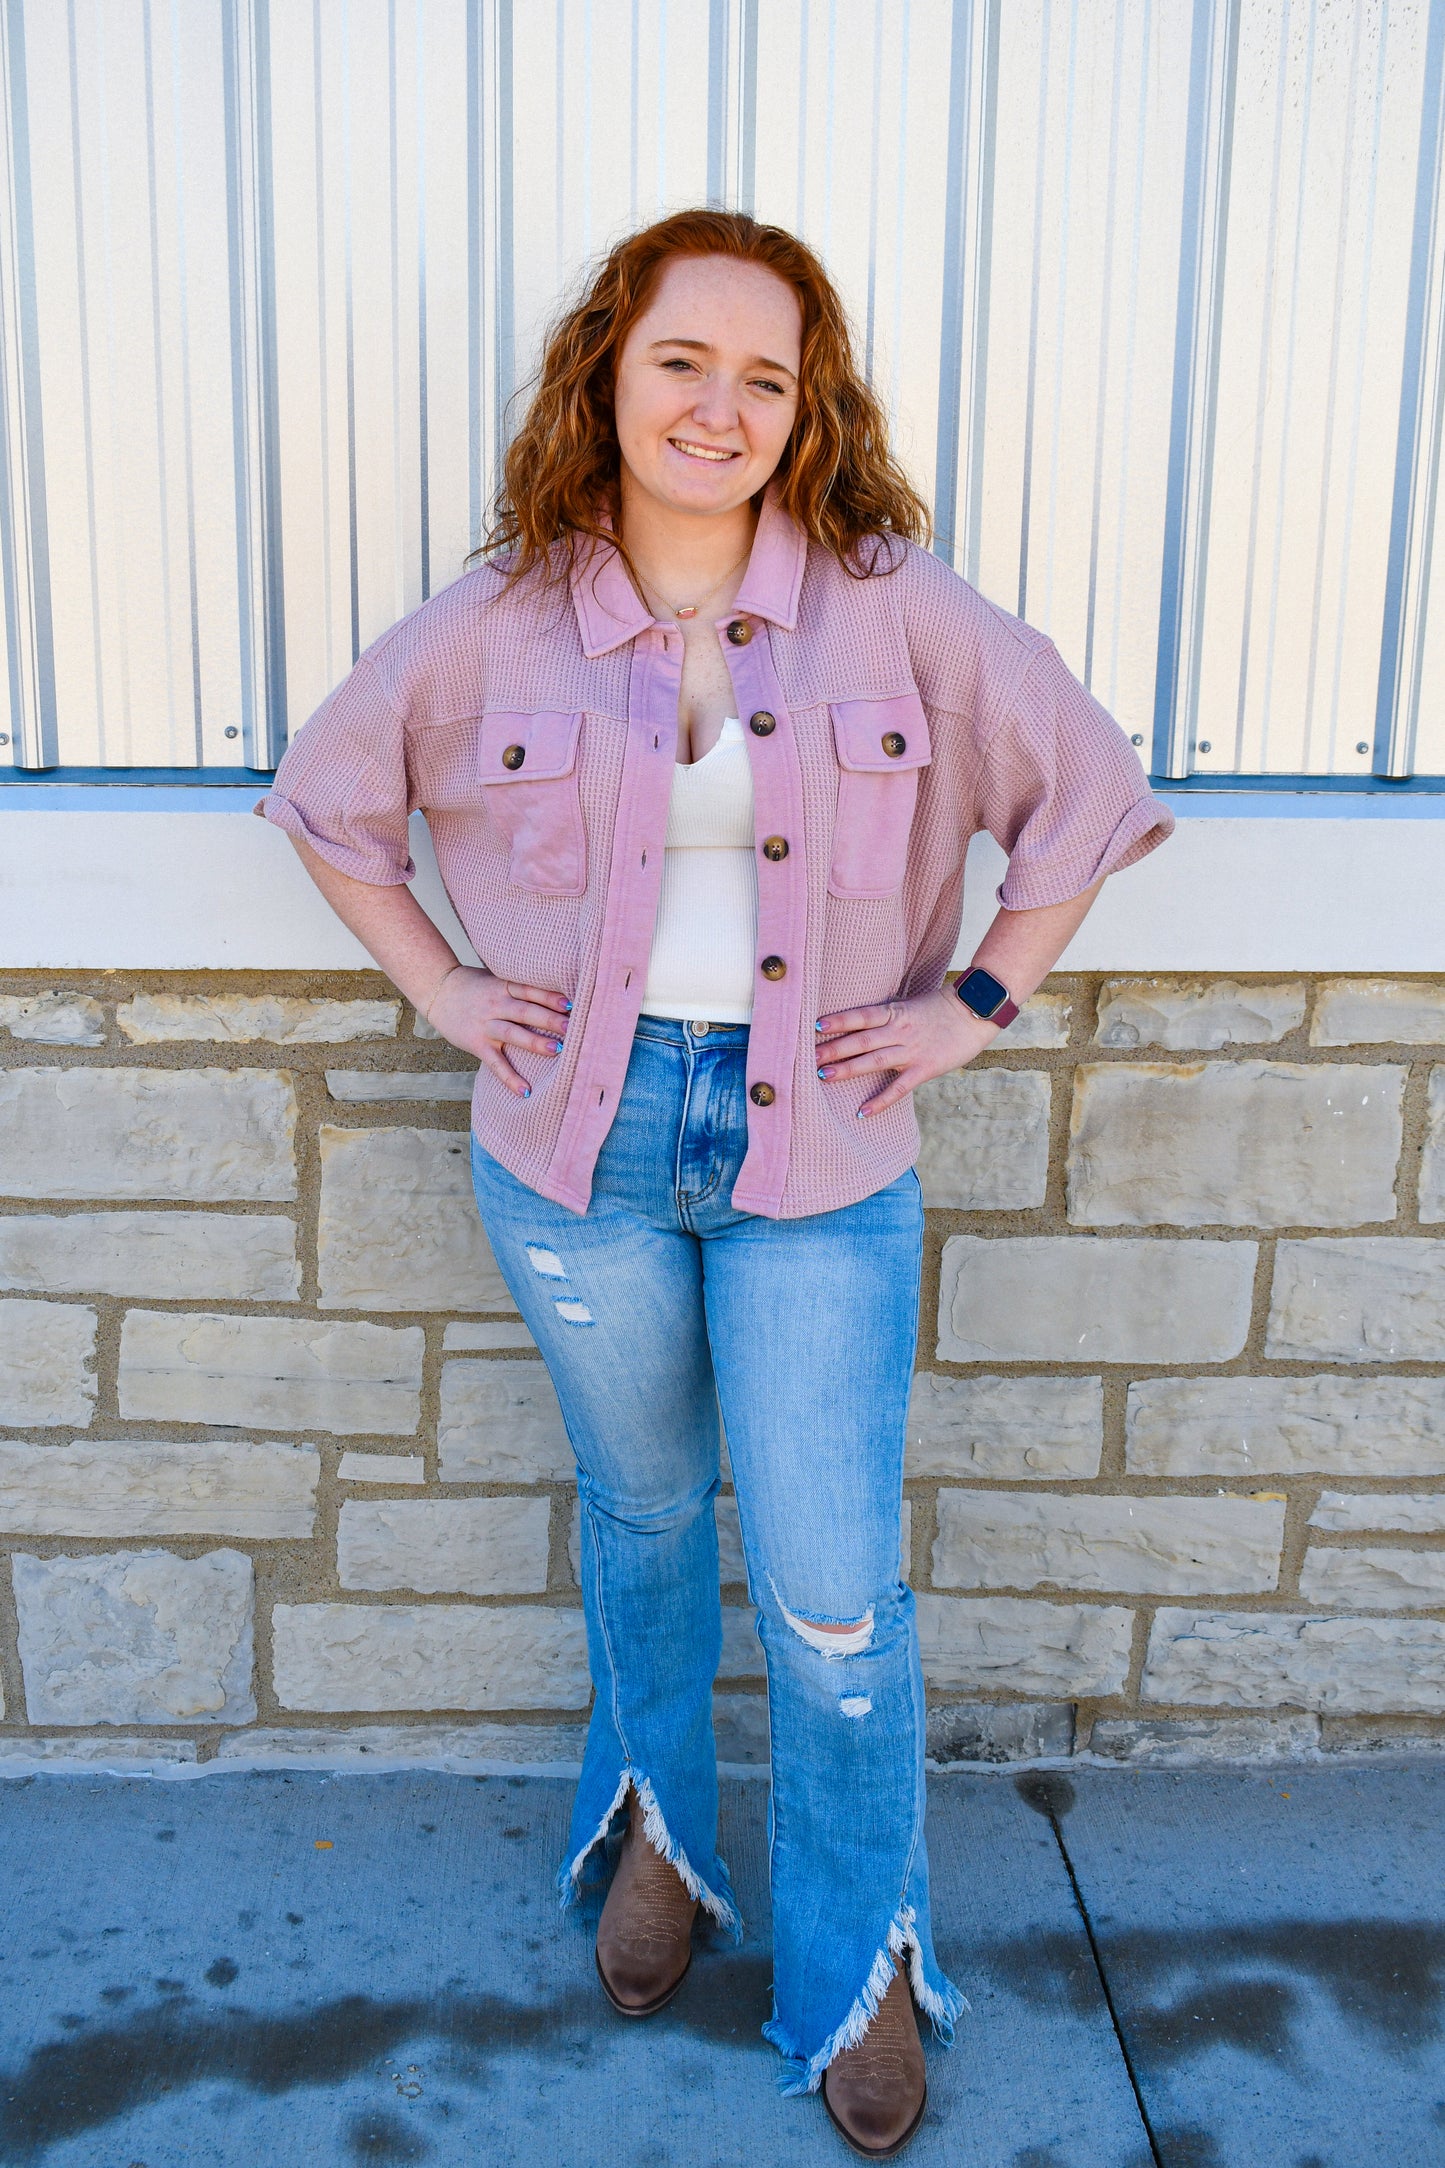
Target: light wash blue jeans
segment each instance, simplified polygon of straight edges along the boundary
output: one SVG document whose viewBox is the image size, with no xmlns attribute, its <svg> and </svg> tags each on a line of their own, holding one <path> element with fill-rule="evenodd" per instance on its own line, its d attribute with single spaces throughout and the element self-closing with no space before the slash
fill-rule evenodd
<svg viewBox="0 0 1445 2168">
<path fill-rule="evenodd" d="M 738 1934 L 734 1896 L 717 1848 L 717 1783 L 710 1701 L 721 1652 L 718 1549 L 713 1504 L 719 1485 L 719 1403 L 768 1678 L 772 1777 L 769 1829 L 774 1925 L 774 2015 L 764 2032 L 786 2057 L 785 2092 L 814 2090 L 832 2057 L 859 2039 L 905 1951 L 915 1997 L 945 2042 L 964 2003 L 933 1955 L 924 1831 L 924 1698 L 911 1591 L 898 1578 L 906 1413 L 916 1341 L 922 1225 L 919 1185 L 912 1170 L 854 1207 L 782 1221 L 735 1211 L 728 1200 L 746 1147 L 746 1026 L 716 1026 L 700 1038 L 683 1022 L 643 1017 L 585 1216 L 539 1197 L 472 1142 L 475 1193 L 498 1263 L 554 1379 L 579 1469 L 583 1602 L 595 1699 L 561 1884 L 567 1902 L 632 1783 L 646 1809 L 648 1834 L 718 1924 Z M 837 1639 L 817 1631 L 818 1622 L 861 1626 Z"/>
</svg>

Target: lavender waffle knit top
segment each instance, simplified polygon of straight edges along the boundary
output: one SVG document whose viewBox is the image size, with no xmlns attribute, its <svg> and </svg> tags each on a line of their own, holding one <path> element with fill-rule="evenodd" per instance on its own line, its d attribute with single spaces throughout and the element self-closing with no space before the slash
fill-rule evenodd
<svg viewBox="0 0 1445 2168">
<path fill-rule="evenodd" d="M 732 1193 L 737 1209 L 785 1218 L 841 1207 L 871 1194 L 913 1164 L 920 1140 L 910 1100 L 862 1123 L 855 1109 L 881 1086 L 877 1075 L 825 1084 L 816 1076 L 815 1019 L 828 1012 L 938 988 L 957 942 L 967 844 L 985 828 L 1009 855 L 999 902 L 1014 910 L 1061 902 L 1148 854 L 1173 828 L 1122 728 L 1065 666 L 1052 642 L 919 547 L 893 544 L 890 571 L 859 580 L 806 538 L 769 486 L 741 592 L 717 631 L 753 768 L 758 887 L 757 963 L 747 1068 L 749 1148 Z M 596 549 L 563 586 L 528 580 L 508 588 L 495 568 L 472 570 L 413 610 L 372 643 L 294 738 L 258 811 L 353 878 L 383 886 L 411 880 L 407 816 L 425 814 L 447 893 L 479 957 L 497 974 L 561 990 L 574 1004 L 563 1053 L 554 1059 L 508 1050 L 533 1092 L 522 1100 L 480 1069 L 471 1114 L 481 1145 L 528 1186 L 581 1213 L 589 1202 L 592 1169 L 618 1104 L 644 990 L 658 902 L 675 757 L 682 650 L 679 628 L 654 621 L 611 549 Z"/>
</svg>

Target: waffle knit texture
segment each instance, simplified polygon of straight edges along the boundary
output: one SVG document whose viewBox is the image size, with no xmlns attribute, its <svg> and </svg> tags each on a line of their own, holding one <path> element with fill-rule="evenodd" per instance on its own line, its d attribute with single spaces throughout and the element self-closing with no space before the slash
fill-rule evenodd
<svg viewBox="0 0 1445 2168">
<path fill-rule="evenodd" d="M 917 1157 L 918 1131 L 910 1099 L 864 1122 L 855 1111 L 881 1084 L 877 1075 L 825 1084 L 816 1076 L 815 1018 L 832 1011 L 937 989 L 957 943 L 968 841 L 985 828 L 1009 855 L 999 900 L 1013 910 L 1061 902 L 1148 854 L 1173 828 L 1122 728 L 1066 667 L 1050 639 L 995 604 L 929 552 L 896 542 L 873 576 L 859 580 L 803 535 L 768 488 L 741 592 L 717 631 L 740 718 L 774 724 L 745 734 L 753 773 L 758 887 L 757 958 L 782 958 L 783 977 L 755 977 L 748 1065 L 750 1145 L 731 1198 L 738 1210 L 791 1218 L 853 1204 L 897 1178 Z M 508 1054 L 533 1091 L 523 1100 L 479 1070 L 472 1123 L 481 1145 L 527 1185 L 580 1213 L 587 1208 L 593 1164 L 616 1111 L 640 1009 L 657 912 L 674 767 L 682 651 L 678 628 L 653 621 L 611 548 L 595 547 L 563 583 L 506 582 L 492 566 L 464 574 L 377 638 L 297 734 L 259 811 L 348 875 L 382 886 L 412 879 L 407 816 L 426 815 L 445 889 L 480 959 L 497 974 L 559 990 L 574 1004 L 562 1055 Z"/>
</svg>

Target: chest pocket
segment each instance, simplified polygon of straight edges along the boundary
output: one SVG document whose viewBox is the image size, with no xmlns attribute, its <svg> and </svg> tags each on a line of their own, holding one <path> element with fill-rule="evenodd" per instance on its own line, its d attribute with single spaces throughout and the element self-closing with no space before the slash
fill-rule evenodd
<svg viewBox="0 0 1445 2168">
<path fill-rule="evenodd" d="M 891 697 L 835 702 L 830 707 L 840 777 L 828 887 L 831 893 L 843 897 L 878 898 L 896 895 L 903 885 L 921 768 L 930 763 L 931 751 L 926 713 L 916 691 Z"/>
<path fill-rule="evenodd" d="M 545 893 L 577 895 L 586 889 L 587 857 L 577 767 L 581 713 L 496 711 L 481 717 L 479 779 L 484 804 L 510 846 L 509 873 L 512 884 Z"/>
</svg>

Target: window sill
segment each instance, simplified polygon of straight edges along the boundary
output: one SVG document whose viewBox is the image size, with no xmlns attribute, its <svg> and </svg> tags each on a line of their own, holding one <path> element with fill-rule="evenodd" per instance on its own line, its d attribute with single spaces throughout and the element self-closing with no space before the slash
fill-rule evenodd
<svg viewBox="0 0 1445 2168">
<path fill-rule="evenodd" d="M 1179 817 L 1175 836 L 1149 858 L 1108 883 L 1060 968 L 1116 972 L 1440 971 L 1445 895 L 1445 797 L 1190 790 L 1160 793 Z M 0 790 L 0 965 L 6 968 L 348 970 L 366 965 L 365 953 L 320 901 L 282 834 L 248 815 L 265 787 L 166 784 L 35 784 Z M 1005 857 L 989 837 L 980 837 L 971 850 L 964 927 L 955 961 L 967 963 L 994 909 Z M 442 890 L 425 826 L 418 816 L 411 825 L 419 899 L 456 942 L 463 940 Z"/>
</svg>

